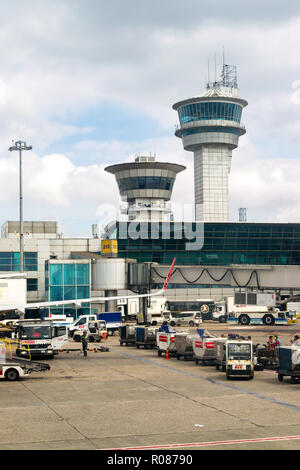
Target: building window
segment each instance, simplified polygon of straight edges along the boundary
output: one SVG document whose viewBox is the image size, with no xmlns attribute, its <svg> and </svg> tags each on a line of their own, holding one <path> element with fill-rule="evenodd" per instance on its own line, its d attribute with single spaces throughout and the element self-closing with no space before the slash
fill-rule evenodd
<svg viewBox="0 0 300 470">
<path fill-rule="evenodd" d="M 16 272 L 20 271 L 20 252 L 0 252 L 0 271 L 12 271 Z M 24 252 L 24 267 L 25 271 L 37 271 L 37 252 Z"/>
<path fill-rule="evenodd" d="M 28 292 L 33 291 L 37 291 L 38 289 L 38 279 L 36 278 L 27 278 L 27 290 Z"/>
<path fill-rule="evenodd" d="M 90 263 L 50 263 L 46 262 L 45 271 L 46 281 L 46 299 L 52 301 L 80 299 L 90 298 Z M 90 313 L 90 305 L 89 302 L 76 311 L 71 305 L 67 305 L 60 307 L 51 307 L 50 311 L 54 314 L 64 314 L 75 318 L 81 314 L 86 313 Z"/>
</svg>

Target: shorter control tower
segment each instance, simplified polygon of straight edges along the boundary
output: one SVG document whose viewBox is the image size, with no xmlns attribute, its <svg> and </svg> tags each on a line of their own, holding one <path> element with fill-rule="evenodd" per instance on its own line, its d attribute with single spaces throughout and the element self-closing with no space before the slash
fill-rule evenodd
<svg viewBox="0 0 300 470">
<path fill-rule="evenodd" d="M 155 162 L 155 156 L 137 156 L 134 162 L 113 165 L 105 168 L 106 171 L 115 175 L 122 200 L 127 202 L 127 207 L 123 209 L 122 213 L 128 215 L 129 221 L 162 221 L 166 219 L 167 215 L 171 213 L 171 207 L 168 202 L 171 198 L 173 187 L 177 174 L 187 167 L 175 163 Z"/>
</svg>

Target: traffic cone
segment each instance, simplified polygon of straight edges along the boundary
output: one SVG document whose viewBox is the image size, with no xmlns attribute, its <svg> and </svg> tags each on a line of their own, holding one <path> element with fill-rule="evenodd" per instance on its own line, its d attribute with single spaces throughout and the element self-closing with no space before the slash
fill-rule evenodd
<svg viewBox="0 0 300 470">
<path fill-rule="evenodd" d="M 170 359 L 168 347 L 166 348 L 165 359 Z"/>
</svg>

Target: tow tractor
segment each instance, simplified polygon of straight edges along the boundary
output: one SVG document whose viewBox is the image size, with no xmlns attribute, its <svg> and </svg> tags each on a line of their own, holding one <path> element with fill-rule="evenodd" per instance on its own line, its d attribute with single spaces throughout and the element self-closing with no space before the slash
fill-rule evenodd
<svg viewBox="0 0 300 470">
<path fill-rule="evenodd" d="M 48 364 L 28 361 L 24 359 L 13 359 L 11 360 L 5 360 L 5 362 L 0 361 L 0 378 L 4 378 L 9 381 L 14 381 L 18 379 L 28 375 L 33 372 L 43 371 L 50 370 L 50 366 Z"/>
<path fill-rule="evenodd" d="M 3 378 L 9 381 L 13 381 L 17 380 L 22 377 L 26 376 L 33 372 L 36 372 L 50 370 L 50 366 L 48 364 L 30 361 L 30 360 L 15 358 L 12 355 L 12 349 L 15 342 L 8 339 L 3 338 L 0 342 L 0 378 Z"/>
<path fill-rule="evenodd" d="M 226 375 L 227 379 L 234 377 L 247 377 L 252 380 L 254 376 L 254 361 L 253 348 L 252 341 L 245 341 L 240 339 L 238 340 L 228 340 L 226 343 Z"/>
<path fill-rule="evenodd" d="M 106 322 L 103 320 L 100 320 L 96 321 L 88 322 L 87 328 L 88 334 L 89 342 L 101 342 L 102 338 L 103 338 L 107 336 L 107 331 Z M 73 335 L 73 340 L 77 342 L 80 342 L 84 331 L 86 330 L 84 329 L 80 329 L 82 330 L 76 330 Z"/>
</svg>

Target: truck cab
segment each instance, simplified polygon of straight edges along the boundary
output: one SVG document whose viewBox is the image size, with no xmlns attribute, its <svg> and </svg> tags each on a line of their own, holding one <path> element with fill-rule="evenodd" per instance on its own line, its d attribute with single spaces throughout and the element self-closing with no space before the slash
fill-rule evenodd
<svg viewBox="0 0 300 470">
<path fill-rule="evenodd" d="M 19 346 L 16 351 L 17 356 L 29 356 L 38 355 L 53 358 L 56 353 L 57 355 L 59 350 L 68 339 L 67 326 L 54 326 L 51 320 L 42 320 L 38 319 L 36 320 L 20 320 L 15 332 L 15 336 L 19 342 Z"/>
</svg>

